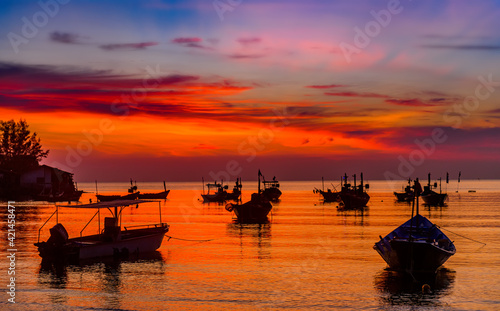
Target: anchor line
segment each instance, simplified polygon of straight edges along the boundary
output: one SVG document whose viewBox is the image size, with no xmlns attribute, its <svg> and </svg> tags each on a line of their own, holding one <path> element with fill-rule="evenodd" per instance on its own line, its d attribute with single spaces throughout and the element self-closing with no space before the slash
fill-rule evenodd
<svg viewBox="0 0 500 311">
<path fill-rule="evenodd" d="M 470 238 L 460 234 L 454 232 L 445 228 L 440 228 L 442 227 L 436 226 L 439 228 L 449 232 L 466 239 L 476 242 L 480 244 L 486 245 L 486 243 Z"/>
</svg>

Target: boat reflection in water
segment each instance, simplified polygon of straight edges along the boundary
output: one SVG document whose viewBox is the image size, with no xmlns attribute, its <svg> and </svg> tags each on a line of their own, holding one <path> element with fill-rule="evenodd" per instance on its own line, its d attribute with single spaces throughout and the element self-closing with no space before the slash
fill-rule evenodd
<svg viewBox="0 0 500 311">
<path fill-rule="evenodd" d="M 272 236 L 270 223 L 264 224 L 250 224 L 232 223 L 227 225 L 226 230 L 228 237 L 232 237 L 239 238 L 239 243 L 241 250 L 242 259 L 248 260 L 247 259 L 256 256 L 253 253 L 255 246 L 257 253 L 257 259 L 267 259 L 271 258 L 271 238 Z M 253 254 L 246 254 L 249 250 Z"/>
<path fill-rule="evenodd" d="M 386 269 L 375 275 L 374 282 L 374 287 L 381 293 L 380 297 L 383 303 L 391 305 L 418 306 L 444 307 L 447 305 L 439 299 L 451 293 L 455 278 L 455 271 L 442 268 L 435 274 L 423 274 L 413 275 L 417 278 L 415 279 L 409 274 Z"/>
<path fill-rule="evenodd" d="M 72 301 L 72 296 L 67 296 L 68 292 L 63 290 L 67 288 L 68 279 L 74 278 L 78 278 L 83 282 L 90 280 L 99 280 L 97 284 L 93 284 L 99 292 L 104 294 L 99 296 L 100 299 L 88 302 L 92 308 L 99 306 L 94 305 L 99 302 L 107 309 L 117 310 L 124 308 L 120 293 L 123 287 L 123 279 L 128 273 L 133 273 L 145 275 L 149 274 L 160 275 L 164 275 L 167 267 L 165 259 L 159 251 L 134 254 L 125 259 L 119 259 L 111 257 L 85 260 L 78 263 L 70 265 L 64 264 L 50 264 L 42 262 L 38 275 L 38 283 L 42 286 L 58 290 L 48 295 L 52 303 L 58 303 L 67 304 Z"/>
</svg>

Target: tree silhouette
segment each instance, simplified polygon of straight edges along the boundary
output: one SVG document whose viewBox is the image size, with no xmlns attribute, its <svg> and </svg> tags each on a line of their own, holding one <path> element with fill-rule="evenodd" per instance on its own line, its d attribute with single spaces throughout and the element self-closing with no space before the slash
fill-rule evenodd
<svg viewBox="0 0 500 311">
<path fill-rule="evenodd" d="M 0 168 L 20 172 L 38 166 L 40 161 L 48 155 L 49 150 L 45 151 L 43 150 L 39 139 L 35 131 L 32 135 L 26 120 L 21 119 L 18 123 L 13 120 L 7 121 L 0 121 Z"/>
</svg>

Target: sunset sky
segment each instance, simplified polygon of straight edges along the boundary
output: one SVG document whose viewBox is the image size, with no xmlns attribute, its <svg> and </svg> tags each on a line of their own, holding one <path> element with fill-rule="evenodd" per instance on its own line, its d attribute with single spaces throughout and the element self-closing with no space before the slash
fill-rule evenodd
<svg viewBox="0 0 500 311">
<path fill-rule="evenodd" d="M 0 2 L 0 120 L 26 119 L 50 153 L 44 163 L 73 172 L 77 181 L 125 181 L 131 178 L 143 181 L 209 180 L 214 177 L 255 179 L 259 167 L 266 176 L 287 180 L 335 179 L 345 172 L 351 174 L 363 171 L 368 179 L 424 177 L 431 170 L 436 178 L 449 172 L 453 179 L 462 170 L 462 178 L 500 178 L 500 1 L 292 1 L 261 0 L 137 1 L 25 0 Z"/>
</svg>

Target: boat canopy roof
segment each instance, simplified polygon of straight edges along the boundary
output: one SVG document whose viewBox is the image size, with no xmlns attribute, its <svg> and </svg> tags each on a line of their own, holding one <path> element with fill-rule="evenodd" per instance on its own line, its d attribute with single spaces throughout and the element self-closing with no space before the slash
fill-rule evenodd
<svg viewBox="0 0 500 311">
<path fill-rule="evenodd" d="M 60 207 L 75 208 L 80 208 L 93 209 L 121 207 L 129 206 L 144 203 L 153 202 L 157 202 L 159 201 L 147 200 L 142 200 L 138 199 L 140 200 L 118 200 L 106 202 L 102 202 L 86 204 L 68 205 L 60 205 Z"/>
</svg>

